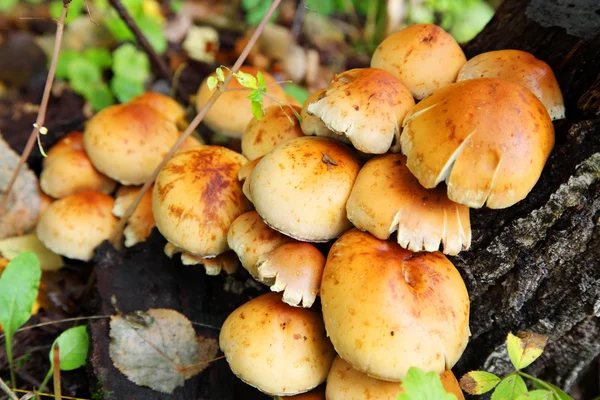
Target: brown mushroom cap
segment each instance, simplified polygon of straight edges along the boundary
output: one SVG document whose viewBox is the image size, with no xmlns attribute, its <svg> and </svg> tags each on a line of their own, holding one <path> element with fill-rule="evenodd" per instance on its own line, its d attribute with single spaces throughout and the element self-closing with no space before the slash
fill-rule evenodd
<svg viewBox="0 0 600 400">
<path fill-rule="evenodd" d="M 51 203 L 41 217 L 37 227 L 37 236 L 46 247 L 57 254 L 74 259 L 89 261 L 93 256 L 93 249 L 103 241 L 109 238 L 116 226 L 118 221 L 111 213 L 114 203 L 113 198 L 100 192 L 86 191 L 64 197 Z"/>
<path fill-rule="evenodd" d="M 380 239 L 384 240 L 397 230 L 397 241 L 401 246 L 414 252 L 423 251 L 437 251 L 442 244 L 444 253 L 454 255 L 470 246 L 471 238 L 470 216 L 468 207 L 453 202 L 448 199 L 445 188 L 424 189 L 406 167 L 406 157 L 400 154 L 388 154 L 373 158 L 365 164 L 359 173 L 346 206 L 348 218 L 355 227 L 368 232 Z"/>
<path fill-rule="evenodd" d="M 302 121 L 301 122 L 301 127 L 304 134 L 310 136 L 316 136 L 327 137 L 339 140 L 346 144 L 351 144 L 350 140 L 345 136 L 336 133 L 327 128 L 321 119 L 309 113 L 307 109 L 310 104 L 315 102 L 325 96 L 326 89 L 322 89 L 310 95 L 305 102 L 300 113 Z"/>
<path fill-rule="evenodd" d="M 201 146 L 183 150 L 176 153 L 161 170 L 156 180 L 153 192 L 153 212 L 158 229 L 165 238 L 174 245 L 196 255 L 204 257 L 214 257 L 228 250 L 227 241 L 227 232 L 231 224 L 238 216 L 251 209 L 251 205 L 242 192 L 242 186 L 237 177 L 239 170 L 246 160 L 242 155 L 220 146 Z"/>
<path fill-rule="evenodd" d="M 545 106 L 552 120 L 565 118 L 565 110 L 562 93 L 552 70 L 548 64 L 529 53 L 517 50 L 500 50 L 479 54 L 465 63 L 458 74 L 457 81 L 480 78 L 501 78 L 517 83 L 531 90 Z"/>
<path fill-rule="evenodd" d="M 270 286 L 272 292 L 283 292 L 283 302 L 293 306 L 311 307 L 315 301 L 320 289 L 322 275 L 326 260 L 319 250 L 309 243 L 295 242 L 283 244 L 270 252 L 260 256 L 257 263 L 257 268 L 259 279 L 264 282 L 273 282 Z"/>
<path fill-rule="evenodd" d="M 247 126 L 242 137 L 241 142 L 242 154 L 251 161 L 264 155 L 280 144 L 291 139 L 304 136 L 303 132 L 300 128 L 300 124 L 294 113 L 300 113 L 301 108 L 296 106 L 291 107 L 287 106 L 282 108 L 278 105 L 269 106 L 265 111 L 265 115 L 259 120 L 253 118 Z"/>
<path fill-rule="evenodd" d="M 251 109 L 251 101 L 247 98 L 251 91 L 244 90 L 237 90 L 223 93 L 210 109 L 202 121 L 212 130 L 231 137 L 240 138 L 249 122 L 252 120 L 253 116 Z M 263 74 L 264 79 L 267 86 L 267 94 L 281 101 L 285 101 L 286 95 L 283 89 L 269 73 L 250 66 L 241 66 L 240 71 L 256 76 L 259 71 Z M 214 91 L 209 89 L 207 83 L 208 78 L 203 81 L 198 91 L 197 98 L 197 108 L 199 112 L 212 95 Z M 228 89 L 238 89 L 243 88 L 234 77 L 228 85 Z M 263 99 L 263 107 L 268 107 L 277 103 L 265 96 Z M 229 70 L 224 70 L 225 77 L 229 74 Z M 216 72 L 210 75 L 216 78 Z"/>
<path fill-rule="evenodd" d="M 141 200 L 133 213 L 130 217 L 123 232 L 125 239 L 125 246 L 130 247 L 140 242 L 144 241 L 150 236 L 152 229 L 156 226 L 152 210 L 152 188 L 145 192 Z M 117 192 L 114 205 L 112 212 L 116 217 L 123 217 L 126 211 L 140 192 L 141 187 L 130 187 L 122 186 Z"/>
<path fill-rule="evenodd" d="M 371 67 L 385 70 L 395 75 L 411 92 L 416 99 L 422 99 L 430 95 L 440 88 L 455 81 L 459 71 L 465 62 L 466 58 L 460 46 L 452 36 L 438 26 L 430 24 L 416 24 L 394 33 L 385 39 L 376 49 L 371 60 Z"/>
<path fill-rule="evenodd" d="M 399 394 L 406 393 L 401 383 L 384 381 L 376 379 L 356 370 L 348 363 L 337 355 L 328 374 L 326 390 L 326 400 L 396 400 Z M 455 395 L 457 400 L 464 400 L 464 396 L 456 378 L 450 369 L 440 374 L 441 381 L 446 391 Z"/>
<path fill-rule="evenodd" d="M 262 158 L 262 156 L 251 161 L 249 161 L 243 165 L 238 174 L 239 181 L 243 182 L 243 193 L 252 203 L 252 199 L 250 195 L 250 187 L 251 175 L 254 169 L 258 163 Z"/>
<path fill-rule="evenodd" d="M 43 158 L 42 162 L 42 166 L 45 167 L 48 165 L 53 158 L 65 152 L 76 151 L 84 151 L 83 133 L 78 131 L 73 131 L 62 138 L 54 145 L 47 151 L 47 157 Z"/>
<path fill-rule="evenodd" d="M 219 340 L 221 348 L 234 374 L 248 384 L 268 394 L 275 395 L 292 395 L 309 391 L 324 382 L 334 357 L 335 353 L 326 335 L 321 316 L 311 309 L 292 307 L 282 302 L 280 293 L 268 293 L 251 300 L 234 311 L 226 320 L 222 327 Z"/>
<path fill-rule="evenodd" d="M 160 113 L 170 121 L 180 127 L 186 125 L 186 116 L 185 109 L 175 100 L 169 96 L 154 92 L 147 92 L 135 97 L 128 102 L 131 104 L 143 104 L 149 106 Z"/>
<path fill-rule="evenodd" d="M 401 124 L 405 116 L 414 105 L 414 100 L 408 89 L 392 74 L 384 70 L 373 68 L 363 68 L 350 70 L 336 76 L 317 101 L 308 104 L 307 112 L 319 118 L 331 131 L 347 137 L 356 149 L 366 153 L 375 154 L 382 154 L 391 149 L 399 152 L 399 140 Z"/>
<path fill-rule="evenodd" d="M 229 246 L 237 255 L 242 265 L 255 279 L 259 280 L 257 263 L 260 256 L 267 253 L 292 240 L 294 240 L 270 228 L 260 217 L 256 211 L 250 211 L 241 215 L 233 221 L 228 231 L 227 240 Z"/>
<path fill-rule="evenodd" d="M 97 191 L 107 194 L 112 193 L 116 186 L 116 182 L 106 176 L 99 173 L 94 167 L 84 151 L 80 150 L 76 151 L 65 151 L 53 156 L 51 162 L 46 164 L 43 169 L 40 176 L 40 186 L 45 193 L 54 198 L 60 198 L 75 193 L 83 191 Z"/>
<path fill-rule="evenodd" d="M 94 166 L 101 172 L 125 185 L 136 185 L 141 184 L 151 177 L 153 172 L 179 137 L 179 132 L 175 125 L 154 109 L 144 104 L 126 104 L 107 107 L 98 113 L 88 122 L 84 134 L 84 141 L 85 149 Z"/>
<path fill-rule="evenodd" d="M 326 330 L 338 354 L 356 369 L 378 379 L 397 381 L 404 379 L 409 368 L 415 366 L 427 371 L 441 372 L 452 367 L 462 355 L 469 338 L 469 297 L 464 283 L 459 273 L 449 260 L 440 252 L 424 253 L 413 253 L 400 247 L 397 243 L 377 239 L 369 234 L 353 229 L 336 241 L 330 251 L 323 275 L 320 294 Z"/>
<path fill-rule="evenodd" d="M 459 82 L 445 87 L 415 106 L 404 119 L 404 128 L 401 138 L 402 152 L 407 155 L 407 166 L 425 188 L 431 188 L 446 180 L 449 199 L 476 209 L 486 204 L 488 208 L 503 208 L 508 207 L 525 198 L 537 181 L 554 144 L 554 129 L 548 113 L 538 98 L 526 88 L 513 82 L 499 79 L 482 78 Z"/>
<path fill-rule="evenodd" d="M 291 237 L 305 241 L 327 241 L 338 236 L 351 227 L 345 213 L 345 205 L 360 167 L 356 158 L 350 149 L 341 143 L 331 139 L 316 137 L 302 137 L 284 143 L 263 157 L 253 170 L 249 186 L 250 196 L 258 213 L 269 226 Z"/>
</svg>

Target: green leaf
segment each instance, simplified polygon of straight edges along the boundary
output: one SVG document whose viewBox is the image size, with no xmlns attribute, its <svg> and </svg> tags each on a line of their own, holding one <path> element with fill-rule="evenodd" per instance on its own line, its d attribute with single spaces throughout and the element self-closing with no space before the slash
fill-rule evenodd
<svg viewBox="0 0 600 400">
<path fill-rule="evenodd" d="M 71 62 L 76 59 L 80 58 L 80 53 L 76 51 L 72 50 L 65 50 L 60 53 L 57 63 L 56 67 L 55 76 L 58 79 L 67 79 L 68 75 L 68 69 Z"/>
<path fill-rule="evenodd" d="M 461 388 L 466 392 L 473 395 L 479 395 L 487 392 L 493 389 L 501 380 L 497 375 L 483 371 L 471 371 L 466 374 L 461 378 L 460 383 Z"/>
<path fill-rule="evenodd" d="M 94 83 L 96 84 L 89 86 L 89 88 L 84 94 L 86 100 L 90 102 L 94 111 L 99 111 L 115 103 L 115 99 L 110 89 L 106 83 L 102 81 Z"/>
<path fill-rule="evenodd" d="M 113 64 L 112 69 L 114 74 L 129 81 L 136 81 L 143 84 L 150 76 L 150 63 L 147 55 L 143 52 L 138 50 L 133 44 L 127 43 L 116 49 L 113 53 Z"/>
<path fill-rule="evenodd" d="M 262 93 L 257 89 L 253 89 L 247 97 L 249 99 L 254 102 L 262 102 L 263 97 L 263 93 Z"/>
<path fill-rule="evenodd" d="M 173 13 L 177 14 L 181 11 L 183 4 L 183 0 L 171 0 L 170 3 L 170 8 Z"/>
<path fill-rule="evenodd" d="M 85 365 L 89 348 L 89 337 L 85 326 L 78 326 L 64 331 L 53 343 L 50 353 L 50 361 L 53 366 L 53 349 L 57 344 L 59 348 L 60 370 L 67 371 L 73 370 Z"/>
<path fill-rule="evenodd" d="M 542 380 L 526 374 L 527 379 L 531 380 L 533 384 L 537 389 L 550 390 L 553 394 L 553 399 L 558 400 L 573 400 L 571 396 L 570 396 L 558 387 Z"/>
<path fill-rule="evenodd" d="M 252 112 L 256 120 L 260 120 L 263 116 L 262 102 L 252 101 L 251 106 Z"/>
<path fill-rule="evenodd" d="M 511 374 L 503 379 L 498 385 L 492 395 L 491 400 L 516 400 L 521 394 L 527 393 L 527 389 L 526 385 L 524 381 L 520 376 L 515 374 Z"/>
<path fill-rule="evenodd" d="M 155 51 L 160 55 L 164 54 L 167 49 L 168 45 L 161 26 L 154 18 L 145 15 L 141 15 L 136 21 L 139 27 L 142 31 L 144 35 Z"/>
<path fill-rule="evenodd" d="M 216 77 L 212 76 L 209 76 L 207 80 L 207 84 L 208 88 L 212 91 L 218 85 L 218 81 Z"/>
<path fill-rule="evenodd" d="M 241 4 L 243 9 L 246 11 L 246 21 L 251 25 L 256 25 L 262 20 L 265 15 L 271 4 L 271 0 L 242 0 Z M 278 14 L 278 10 L 275 10 L 270 20 L 272 22 L 277 18 Z"/>
<path fill-rule="evenodd" d="M 310 95 L 308 91 L 303 87 L 293 83 L 289 83 L 284 86 L 284 91 L 289 95 L 295 99 L 300 104 L 304 104 L 307 99 Z"/>
<path fill-rule="evenodd" d="M 552 398 L 552 392 L 545 390 L 535 390 L 530 392 L 529 392 L 522 395 L 517 398 L 517 400 L 551 400 Z"/>
<path fill-rule="evenodd" d="M 112 58 L 111 54 L 107 49 L 103 48 L 88 48 L 83 53 L 83 57 L 91 62 L 101 69 L 109 68 L 112 64 Z"/>
<path fill-rule="evenodd" d="M 102 75 L 100 68 L 86 58 L 80 57 L 71 61 L 68 67 L 68 78 L 71 83 L 72 88 L 77 92 L 83 94 L 86 92 L 91 84 L 101 81 Z"/>
<path fill-rule="evenodd" d="M 123 21 L 117 16 L 104 19 L 104 23 L 113 36 L 116 40 L 121 42 L 126 41 L 131 41 L 135 40 L 135 36 Z"/>
<path fill-rule="evenodd" d="M 333 13 L 337 11 L 335 2 L 331 0 L 304 0 L 304 4 L 307 9 L 314 12 L 321 14 L 325 16 L 329 16 L 333 14 Z M 371 1 L 377 1 L 373 0 Z"/>
<path fill-rule="evenodd" d="M 456 400 L 456 396 L 446 392 L 442 384 L 440 376 L 438 373 L 432 372 L 426 373 L 422 370 L 415 367 L 411 367 L 408 372 L 406 377 L 402 382 L 402 386 L 406 392 L 398 395 L 397 400 Z"/>
<path fill-rule="evenodd" d="M 25 252 L 20 254 L 11 261 L 10 261 L 0 278 L 0 323 L 6 335 L 8 342 L 14 333 L 30 318 L 33 305 L 36 299 L 40 283 L 41 275 L 41 270 L 38 258 L 33 252 Z"/>
<path fill-rule="evenodd" d="M 257 87 L 257 82 L 256 78 L 252 75 L 251 74 L 239 71 L 240 72 L 234 73 L 234 77 L 235 77 L 241 86 L 252 89 L 256 89 Z"/>
<path fill-rule="evenodd" d="M 223 70 L 221 67 L 220 67 L 216 69 L 216 74 L 218 81 L 223 82 L 225 78 Z"/>
<path fill-rule="evenodd" d="M 14 8 L 18 2 L 18 0 L 0 0 L 0 12 L 7 12 Z"/>
<path fill-rule="evenodd" d="M 258 70 L 257 75 L 258 87 L 262 88 L 266 88 L 266 82 L 265 82 L 263 74 L 259 71 Z"/>
<path fill-rule="evenodd" d="M 116 75 L 112 79 L 110 85 L 113 92 L 117 98 L 121 103 L 125 103 L 137 96 L 143 94 L 145 90 L 143 82 L 140 82 L 136 80 L 131 80 L 127 77 Z"/>
<path fill-rule="evenodd" d="M 487 3 L 483 1 L 479 1 L 471 6 L 466 7 L 458 13 L 454 22 L 448 32 L 460 43 L 463 43 L 468 41 L 475 37 L 486 25 L 494 15 L 494 9 Z"/>
<path fill-rule="evenodd" d="M 544 335 L 528 332 L 518 332 L 518 336 L 516 336 L 509 332 L 507 339 L 507 350 L 512 363 L 517 370 L 523 369 L 528 366 L 538 358 L 542 353 L 547 342 L 548 338 Z"/>
<path fill-rule="evenodd" d="M 69 5 L 68 12 L 65 21 L 66 25 L 71 22 L 83 14 L 85 4 L 83 0 L 72 0 Z M 63 6 L 63 0 L 53 0 L 49 6 L 49 10 L 51 17 L 55 18 L 59 18 L 62 12 Z"/>
</svg>

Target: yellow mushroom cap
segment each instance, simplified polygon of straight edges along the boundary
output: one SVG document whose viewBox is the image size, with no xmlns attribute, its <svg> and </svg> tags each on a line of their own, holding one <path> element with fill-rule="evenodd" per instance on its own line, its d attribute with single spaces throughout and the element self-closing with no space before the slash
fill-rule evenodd
<svg viewBox="0 0 600 400">
<path fill-rule="evenodd" d="M 465 63 L 458 74 L 457 81 L 480 78 L 501 78 L 517 83 L 531 90 L 545 106 L 552 120 L 565 118 L 565 110 L 562 93 L 552 70 L 548 64 L 529 53 L 517 50 L 500 50 L 479 54 Z"/>
<path fill-rule="evenodd" d="M 113 198 L 103 193 L 91 191 L 86 191 L 70 195 L 57 200 L 50 204 L 40 219 L 37 226 L 37 236 L 46 247 L 55 253 L 69 258 L 88 261 L 93 257 L 93 250 L 103 241 L 108 239 L 116 227 L 118 221 L 111 213 L 114 203 Z"/>
<path fill-rule="evenodd" d="M 356 369 L 375 378 L 390 381 L 402 381 L 412 365 L 427 371 L 442 372 L 455 364 L 463 353 L 470 335 L 469 324 L 469 297 L 464 283 L 459 273 L 449 260 L 440 252 L 424 253 L 412 253 L 393 242 L 380 240 L 367 233 L 352 229 L 336 241 L 330 250 L 321 284 L 321 300 L 326 330 L 338 354 Z"/>
<path fill-rule="evenodd" d="M 327 128 L 334 132 L 347 137 L 356 149 L 365 153 L 374 154 L 382 154 L 391 149 L 399 152 L 399 140 L 401 125 L 405 116 L 414 105 L 414 100 L 408 89 L 392 74 L 381 69 L 371 68 L 350 70 L 338 75 L 334 79 L 316 101 L 308 104 L 307 112 L 319 118 Z"/>
<path fill-rule="evenodd" d="M 83 150 L 66 151 L 53 155 L 51 161 L 44 166 L 40 176 L 40 186 L 45 193 L 54 198 L 61 198 L 67 195 L 83 191 L 98 191 L 107 194 L 112 193 L 116 186 L 116 182 L 96 170 Z"/>
<path fill-rule="evenodd" d="M 330 342 L 326 336 L 321 316 L 311 309 L 292 307 L 281 301 L 281 295 L 274 293 L 268 293 L 251 300 L 234 311 L 226 320 L 222 327 L 219 340 L 221 348 L 234 374 L 248 384 L 268 394 L 275 395 L 292 395 L 309 391 L 324 382 L 335 354 Z"/>
<path fill-rule="evenodd" d="M 390 382 L 376 379 L 356 370 L 348 363 L 337 355 L 328 374 L 326 390 L 326 400 L 396 400 L 399 394 L 406 393 L 401 383 L 395 382 Z M 446 392 L 454 394 L 457 400 L 464 400 L 464 396 L 457 380 L 451 370 L 447 370 L 440 374 L 441 381 Z"/>
<path fill-rule="evenodd" d="M 376 49 L 371 60 L 371 67 L 385 70 L 395 75 L 411 92 L 414 97 L 420 100 L 430 95 L 440 88 L 455 81 L 459 71 L 465 62 L 466 58 L 460 46 L 451 35 L 438 26 L 431 24 L 415 24 L 394 33 L 385 39 Z"/>
<path fill-rule="evenodd" d="M 280 144 L 290 139 L 305 136 L 300 128 L 300 124 L 294 113 L 300 113 L 301 108 L 296 106 L 291 107 L 287 106 L 282 108 L 278 105 L 269 106 L 265 111 L 265 115 L 259 120 L 253 118 L 246 128 L 242 137 L 241 142 L 242 154 L 251 161 L 264 155 Z"/>
<path fill-rule="evenodd" d="M 326 386 L 322 385 L 308 392 L 292 396 L 274 396 L 274 400 L 326 400 L 325 393 L 325 387 Z"/>
<path fill-rule="evenodd" d="M 364 165 L 359 173 L 346 206 L 348 218 L 355 227 L 368 232 L 380 239 L 384 240 L 397 230 L 397 241 L 401 246 L 414 252 L 423 251 L 437 251 L 442 244 L 444 253 L 454 255 L 469 247 L 471 242 L 471 232 L 469 210 L 466 206 L 450 201 L 447 196 L 445 188 L 424 189 L 406 167 L 406 157 L 400 154 L 388 154 L 373 158 Z"/>
<path fill-rule="evenodd" d="M 237 90 L 223 93 L 217 100 L 208 112 L 202 121 L 212 130 L 231 137 L 238 138 L 242 137 L 244 130 L 253 117 L 251 106 L 251 101 L 247 98 L 250 93 L 250 90 Z M 242 66 L 239 71 L 250 74 L 256 77 L 258 72 L 261 72 L 267 86 L 267 94 L 281 101 L 285 101 L 286 95 L 283 89 L 269 73 L 250 66 Z M 208 88 L 207 79 L 203 81 L 198 91 L 197 98 L 197 108 L 199 112 L 215 91 Z M 228 85 L 228 89 L 239 89 L 243 88 L 234 77 Z M 268 107 L 277 103 L 265 96 L 263 98 L 263 107 Z M 224 70 L 225 77 L 231 72 Z M 209 76 L 216 77 L 216 72 Z"/>
<path fill-rule="evenodd" d="M 554 144 L 554 129 L 548 113 L 538 98 L 527 88 L 512 82 L 500 79 L 481 78 L 454 83 L 438 91 L 415 106 L 406 117 L 401 138 L 402 152 L 407 155 L 407 166 L 425 188 L 432 188 L 446 180 L 448 197 L 454 201 L 476 209 L 486 205 L 490 208 L 503 208 L 508 207 L 525 198 L 537 181 Z"/>
<path fill-rule="evenodd" d="M 227 233 L 231 224 L 237 217 L 251 209 L 251 205 L 242 192 L 242 186 L 237 177 L 239 170 L 246 160 L 242 155 L 220 146 L 199 146 L 177 152 L 161 170 L 155 182 L 152 201 L 153 212 L 158 229 L 165 238 L 174 245 L 194 255 L 205 257 L 216 256 L 228 250 Z"/>
<path fill-rule="evenodd" d="M 325 96 L 325 88 L 310 95 L 305 102 L 300 113 L 302 121 L 301 122 L 301 127 L 304 134 L 310 136 L 316 136 L 327 137 L 339 140 L 346 144 L 351 144 L 350 140 L 346 136 L 333 132 L 325 125 L 321 119 L 309 113 L 307 109 L 310 104 L 316 102 Z"/>
<path fill-rule="evenodd" d="M 149 106 L 160 113 L 171 122 L 180 126 L 185 120 L 185 110 L 181 104 L 169 96 L 154 92 L 147 92 L 135 97 L 128 102 L 131 104 L 143 104 Z"/>
<path fill-rule="evenodd" d="M 63 137 L 53 146 L 47 151 L 47 157 L 43 158 L 42 162 L 42 166 L 45 167 L 48 165 L 53 158 L 65 152 L 76 151 L 84 151 L 83 133 L 78 131 L 74 131 L 69 133 Z"/>
<path fill-rule="evenodd" d="M 88 122 L 84 134 L 85 151 L 95 167 L 101 172 L 125 185 L 136 185 L 144 183 L 149 178 L 179 137 L 179 132 L 176 126 L 153 108 L 143 104 L 126 104 L 107 107 L 98 113 Z"/>
<path fill-rule="evenodd" d="M 283 244 L 294 240 L 267 226 L 256 211 L 250 211 L 241 215 L 233 221 L 229 229 L 227 237 L 228 245 L 237 255 L 242 265 L 254 278 L 258 280 L 257 261 L 261 255 L 268 253 Z"/>
<path fill-rule="evenodd" d="M 329 240 L 338 236 L 351 227 L 346 215 L 345 206 L 360 167 L 356 158 L 350 149 L 340 142 L 330 139 L 318 137 L 304 137 L 293 139 L 280 145 L 262 158 L 252 172 L 249 184 L 250 197 L 258 213 L 269 226 L 287 235 L 299 240 L 316 242 Z"/>
<path fill-rule="evenodd" d="M 152 187 L 145 192 L 132 215 L 131 215 L 123 232 L 125 239 L 125 247 L 131 247 L 138 243 L 146 240 L 150 235 L 155 224 L 152 208 Z M 140 192 L 141 187 L 132 187 L 122 186 L 117 192 L 114 205 L 112 212 L 116 217 L 123 217 L 126 211 Z"/>
</svg>

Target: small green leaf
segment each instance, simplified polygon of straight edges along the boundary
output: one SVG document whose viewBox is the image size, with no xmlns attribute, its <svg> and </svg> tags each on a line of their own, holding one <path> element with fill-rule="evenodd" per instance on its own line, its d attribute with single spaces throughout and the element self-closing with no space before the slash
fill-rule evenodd
<svg viewBox="0 0 600 400">
<path fill-rule="evenodd" d="M 266 82 L 265 82 L 263 74 L 259 71 L 257 72 L 257 76 L 258 86 L 261 88 L 266 88 Z"/>
<path fill-rule="evenodd" d="M 113 53 L 113 64 L 112 69 L 114 74 L 129 81 L 136 81 L 143 84 L 150 76 L 150 63 L 147 55 L 143 52 L 138 50 L 133 44 L 127 43 L 116 49 Z"/>
<path fill-rule="evenodd" d="M 471 371 L 463 376 L 460 381 L 460 385 L 463 390 L 468 393 L 474 395 L 479 395 L 487 392 L 493 389 L 501 380 L 497 375 L 483 371 Z"/>
<path fill-rule="evenodd" d="M 171 0 L 170 3 L 170 8 L 173 13 L 177 14 L 180 12 L 183 5 L 183 0 Z"/>
<path fill-rule="evenodd" d="M 515 374 L 511 374 L 503 379 L 498 385 L 494 391 L 492 395 L 491 400 L 516 400 L 521 394 L 527 393 L 527 389 L 526 385 L 524 381 L 520 376 Z"/>
<path fill-rule="evenodd" d="M 53 343 L 50 353 L 50 361 L 53 366 L 53 354 L 52 350 L 57 344 L 59 348 L 60 370 L 67 371 L 73 370 L 85 365 L 89 348 L 89 337 L 85 326 L 78 326 L 64 331 Z"/>
<path fill-rule="evenodd" d="M 107 49 L 103 48 L 88 48 L 83 53 L 83 57 L 91 62 L 101 69 L 109 68 L 112 64 L 112 58 L 111 54 Z"/>
<path fill-rule="evenodd" d="M 225 78 L 224 75 L 223 69 L 220 67 L 216 69 L 216 75 L 219 82 L 223 82 Z"/>
<path fill-rule="evenodd" d="M 257 102 L 262 102 L 263 97 L 263 93 L 262 93 L 257 89 L 255 89 L 250 92 L 250 94 L 246 97 L 252 101 Z"/>
<path fill-rule="evenodd" d="M 0 12 L 6 12 L 10 11 L 13 7 L 15 7 L 18 2 L 18 0 L 0 0 Z"/>
<path fill-rule="evenodd" d="M 530 392 L 529 392 L 522 395 L 517 398 L 517 400 L 551 400 L 552 398 L 552 392 L 545 390 L 535 390 Z"/>
<path fill-rule="evenodd" d="M 402 382 L 402 386 L 406 392 L 398 395 L 397 400 L 456 400 L 456 396 L 445 391 L 439 374 L 434 372 L 425 373 L 423 370 L 415 367 L 411 367 L 408 372 L 406 377 Z"/>
<path fill-rule="evenodd" d="M 82 15 L 85 5 L 83 0 L 72 0 L 69 5 L 69 6 L 65 22 L 67 24 L 71 22 L 77 18 Z M 50 3 L 49 10 L 51 17 L 55 18 L 59 18 L 62 12 L 64 6 L 62 0 L 55 0 Z"/>
<path fill-rule="evenodd" d="M 115 103 L 115 99 L 110 89 L 105 82 L 101 81 L 91 85 L 84 95 L 87 101 L 89 101 L 95 111 L 99 111 Z"/>
<path fill-rule="evenodd" d="M 558 387 L 542 380 L 529 375 L 527 375 L 527 379 L 531 380 L 534 386 L 538 389 L 546 390 L 550 390 L 553 394 L 553 399 L 558 400 L 573 400 L 571 396 L 570 396 Z"/>
<path fill-rule="evenodd" d="M 309 93 L 306 89 L 298 85 L 291 83 L 289 83 L 284 86 L 284 90 L 287 94 L 295 99 L 300 104 L 304 104 L 310 94 Z"/>
<path fill-rule="evenodd" d="M 136 80 L 131 80 L 125 77 L 119 75 L 115 75 L 112 79 L 110 85 L 113 92 L 117 98 L 121 103 L 125 103 L 135 97 L 144 93 L 145 91 L 144 84 Z"/>
<path fill-rule="evenodd" d="M 212 76 L 209 76 L 207 80 L 207 84 L 208 88 L 212 91 L 218 85 L 218 81 L 216 77 Z"/>
<path fill-rule="evenodd" d="M 58 79 L 67 79 L 68 75 L 68 70 L 70 63 L 74 60 L 79 58 L 80 56 L 79 52 L 71 50 L 65 50 L 60 53 L 57 63 L 56 67 L 55 76 Z"/>
<path fill-rule="evenodd" d="M 242 0 L 241 4 L 243 9 L 246 11 L 246 21 L 251 25 L 256 25 L 263 19 L 271 4 L 271 0 Z M 278 15 L 278 10 L 275 10 L 272 17 L 271 17 L 270 21 L 274 21 Z"/>
<path fill-rule="evenodd" d="M 33 252 L 24 252 L 15 257 L 8 265 L 0 277 L 0 323 L 8 339 L 30 318 L 33 305 L 36 299 L 40 283 L 41 275 L 41 270 L 38 258 Z"/>
<path fill-rule="evenodd" d="M 83 94 L 86 92 L 91 84 L 101 81 L 102 75 L 100 68 L 96 65 L 87 59 L 82 57 L 72 60 L 68 67 L 68 77 L 72 87 L 77 93 Z"/>
<path fill-rule="evenodd" d="M 105 25 L 116 40 L 121 42 L 126 41 L 131 41 L 135 40 L 135 36 L 123 21 L 117 16 L 104 19 L 104 23 Z"/>
<path fill-rule="evenodd" d="M 252 75 L 248 73 L 242 72 L 236 72 L 238 73 L 234 73 L 234 76 L 240 84 L 244 87 L 252 89 L 256 89 L 257 87 L 257 82 L 256 78 Z"/>
<path fill-rule="evenodd" d="M 528 332 L 518 332 L 518 336 L 516 336 L 509 332 L 507 339 L 507 350 L 512 363 L 517 370 L 523 369 L 528 366 L 538 358 L 542 353 L 547 342 L 548 338 L 544 335 Z"/>
<path fill-rule="evenodd" d="M 260 120 L 263 116 L 262 102 L 252 101 L 251 105 L 252 111 L 253 114 L 256 119 L 256 120 Z"/>
<path fill-rule="evenodd" d="M 166 38 L 163 32 L 160 24 L 156 20 L 151 17 L 145 15 L 141 15 L 136 21 L 136 22 L 146 38 L 156 52 L 160 55 L 164 54 L 168 46 Z"/>
</svg>

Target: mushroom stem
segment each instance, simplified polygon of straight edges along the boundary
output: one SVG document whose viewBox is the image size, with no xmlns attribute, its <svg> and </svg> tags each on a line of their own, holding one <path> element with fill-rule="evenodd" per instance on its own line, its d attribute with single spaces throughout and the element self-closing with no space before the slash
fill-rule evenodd
<svg viewBox="0 0 600 400">
<path fill-rule="evenodd" d="M 58 20 L 56 20 L 57 28 L 53 52 L 47 78 L 45 85 L 42 99 L 34 127 L 32 131 L 6 190 L 0 201 L 0 217 L 7 211 L 8 200 L 20 171 L 31 153 L 34 147 L 37 138 L 44 123 L 47 107 L 53 84 L 56 68 L 61 46 L 65 20 L 70 2 L 64 0 L 62 12 Z"/>
<path fill-rule="evenodd" d="M 232 73 L 228 74 L 225 78 L 223 84 L 218 86 L 215 91 L 178 140 L 154 171 L 150 179 L 145 182 L 135 199 L 128 208 L 119 222 L 111 238 L 111 243 L 116 246 L 121 240 L 124 228 L 129 218 L 133 213 L 144 195 L 152 185 L 162 168 L 175 153 L 186 139 L 197 127 L 221 94 L 226 90 L 233 76 L 239 69 L 245 60 L 259 37 L 262 33 L 271 16 L 282 0 L 274 0 L 248 42 L 240 55 L 231 69 Z"/>
</svg>

